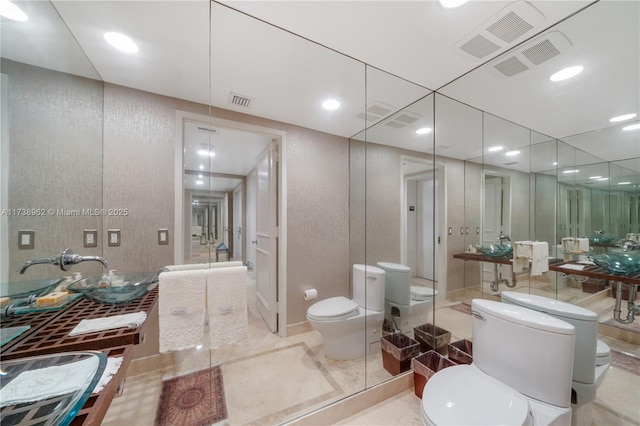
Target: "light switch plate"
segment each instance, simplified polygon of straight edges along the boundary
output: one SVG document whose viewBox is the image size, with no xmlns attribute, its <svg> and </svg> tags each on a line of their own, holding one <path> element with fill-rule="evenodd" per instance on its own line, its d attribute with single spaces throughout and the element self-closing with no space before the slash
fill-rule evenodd
<svg viewBox="0 0 640 426">
<path fill-rule="evenodd" d="M 85 229 L 84 232 L 84 237 L 83 239 L 85 248 L 93 247 L 97 247 L 97 230 L 95 229 Z"/>
<path fill-rule="evenodd" d="M 109 229 L 108 232 L 108 246 L 114 247 L 115 246 L 120 246 L 121 242 L 121 236 L 120 229 Z"/>
<path fill-rule="evenodd" d="M 19 230 L 18 233 L 19 240 L 18 243 L 18 250 L 30 250 L 34 249 L 34 245 L 35 231 L 31 230 Z"/>
<path fill-rule="evenodd" d="M 168 245 L 169 241 L 169 230 L 167 229 L 159 229 L 158 232 L 158 244 L 161 245 Z"/>
</svg>

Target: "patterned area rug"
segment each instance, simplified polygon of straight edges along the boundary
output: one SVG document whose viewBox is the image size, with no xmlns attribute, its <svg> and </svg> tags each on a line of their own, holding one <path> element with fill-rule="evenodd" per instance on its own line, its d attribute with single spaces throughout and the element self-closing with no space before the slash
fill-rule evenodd
<svg viewBox="0 0 640 426">
<path fill-rule="evenodd" d="M 612 366 L 625 370 L 640 377 L 640 360 L 637 358 L 611 349 L 612 361 Z"/>
<path fill-rule="evenodd" d="M 471 315 L 471 305 L 467 303 L 462 302 L 457 304 L 450 306 L 450 308 L 467 314 Z"/>
<path fill-rule="evenodd" d="M 201 426 L 213 424 L 227 418 L 227 412 L 226 408 L 221 370 L 218 365 L 209 369 L 203 370 L 163 381 L 161 396 L 159 402 L 155 424 L 159 426 Z"/>
</svg>

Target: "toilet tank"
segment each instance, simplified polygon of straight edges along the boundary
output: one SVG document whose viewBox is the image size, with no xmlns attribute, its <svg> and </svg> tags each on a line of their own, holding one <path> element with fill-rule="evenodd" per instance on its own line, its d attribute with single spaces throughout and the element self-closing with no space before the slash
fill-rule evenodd
<svg viewBox="0 0 640 426">
<path fill-rule="evenodd" d="M 411 298 L 410 294 L 411 280 L 411 268 L 407 266 L 399 264 L 386 262 L 378 262 L 377 266 L 385 271 L 385 299 L 389 302 L 404 305 L 409 305 Z"/>
<path fill-rule="evenodd" d="M 472 307 L 473 363 L 484 372 L 525 395 L 543 402 L 560 407 L 567 408 L 571 406 L 572 372 L 574 353 L 575 329 L 571 324 L 544 313 L 500 302 L 473 298 Z"/>
<path fill-rule="evenodd" d="M 543 312 L 565 321 L 573 325 L 576 331 L 575 354 L 573 369 L 573 380 L 581 383 L 590 384 L 595 382 L 597 350 L 598 317 L 596 313 L 587 309 L 565 302 L 540 296 L 509 291 L 501 292 L 502 301 L 508 303 Z"/>
<path fill-rule="evenodd" d="M 357 264 L 353 265 L 353 300 L 360 306 L 366 309 L 380 312 L 384 310 L 385 271 L 374 266 Z"/>
</svg>

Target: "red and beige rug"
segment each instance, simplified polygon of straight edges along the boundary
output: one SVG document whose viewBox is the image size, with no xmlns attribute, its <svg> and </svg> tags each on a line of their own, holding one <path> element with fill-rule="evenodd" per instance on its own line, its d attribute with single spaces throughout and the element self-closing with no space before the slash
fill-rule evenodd
<svg viewBox="0 0 640 426">
<path fill-rule="evenodd" d="M 159 402 L 155 425 L 160 426 L 198 426 L 211 425 L 227 418 L 227 412 L 225 402 L 222 374 L 219 365 L 211 368 L 180 376 L 163 381 L 161 394 Z"/>
</svg>

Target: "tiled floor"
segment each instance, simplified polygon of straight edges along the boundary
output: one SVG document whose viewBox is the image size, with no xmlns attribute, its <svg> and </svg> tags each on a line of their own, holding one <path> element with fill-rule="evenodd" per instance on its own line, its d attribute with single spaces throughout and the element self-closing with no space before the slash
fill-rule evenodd
<svg viewBox="0 0 640 426">
<path fill-rule="evenodd" d="M 271 425 L 280 424 L 391 378 L 390 374 L 382 368 L 381 354 L 374 354 L 364 359 L 349 361 L 332 361 L 324 356 L 321 336 L 313 330 L 283 339 L 269 332 L 255 309 L 250 308 L 250 336 L 248 340 L 213 351 L 197 349 L 159 356 L 134 362 L 128 371 L 125 389 L 122 396 L 114 400 L 102 425 L 154 425 L 162 380 L 215 365 L 221 365 L 228 416 L 222 425 Z M 612 367 L 600 389 L 593 407 L 593 425 L 640 425 L 640 346 L 614 337 L 600 335 L 614 350 L 636 358 L 623 358 L 629 362 L 630 368 Z M 419 401 L 411 388 L 361 412 L 336 423 L 340 425 L 421 425 Z M 452 340 L 471 339 L 471 317 L 459 301 L 441 300 L 436 303 L 436 325 L 450 331 Z M 610 315 L 613 298 L 601 298 L 594 301 L 591 308 L 605 318 Z M 249 307 L 255 306 L 253 300 L 249 300 Z"/>
</svg>

